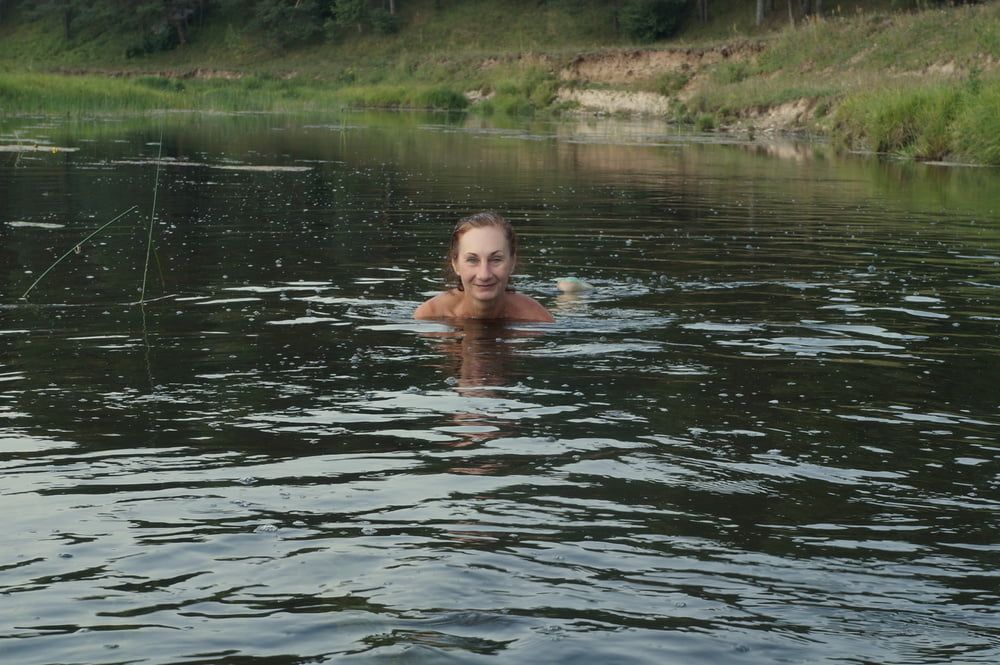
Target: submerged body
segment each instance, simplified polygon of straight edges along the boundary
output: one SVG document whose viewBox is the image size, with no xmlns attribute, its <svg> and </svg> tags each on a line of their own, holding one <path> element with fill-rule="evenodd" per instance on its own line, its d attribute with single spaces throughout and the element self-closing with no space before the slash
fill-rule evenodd
<svg viewBox="0 0 1000 665">
<path fill-rule="evenodd" d="M 500 216 L 492 213 L 482 213 L 461 219 L 453 231 L 449 256 L 451 269 L 458 280 L 458 285 L 422 303 L 414 312 L 414 319 L 452 318 L 461 319 L 505 319 L 523 321 L 550 322 L 555 320 L 545 307 L 528 296 L 512 292 L 508 287 L 510 277 L 516 265 L 517 240 L 509 222 Z"/>
</svg>

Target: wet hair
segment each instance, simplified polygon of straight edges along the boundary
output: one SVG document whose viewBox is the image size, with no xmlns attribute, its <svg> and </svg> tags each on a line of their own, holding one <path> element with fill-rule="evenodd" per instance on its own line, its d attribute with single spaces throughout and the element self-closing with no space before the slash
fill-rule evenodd
<svg viewBox="0 0 1000 665">
<path fill-rule="evenodd" d="M 517 238 L 513 227 L 509 220 L 495 212 L 486 211 L 473 214 L 459 219 L 455 225 L 452 231 L 448 253 L 445 264 L 446 282 L 461 291 L 465 290 L 460 280 L 455 274 L 451 262 L 457 259 L 459 242 L 464 233 L 473 228 L 479 228 L 494 227 L 500 229 L 505 235 L 512 258 L 517 256 Z M 508 284 L 506 291 L 515 290 Z"/>
</svg>

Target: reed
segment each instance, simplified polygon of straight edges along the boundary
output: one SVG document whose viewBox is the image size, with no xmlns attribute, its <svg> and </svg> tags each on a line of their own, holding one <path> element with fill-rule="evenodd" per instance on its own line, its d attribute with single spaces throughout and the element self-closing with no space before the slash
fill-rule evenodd
<svg viewBox="0 0 1000 665">
<path fill-rule="evenodd" d="M 161 165 L 163 138 L 163 129 L 161 124 L 155 175 L 154 175 L 153 198 L 148 227 L 146 254 L 140 294 L 139 304 L 143 304 L 145 300 L 147 281 L 150 259 L 152 251 L 154 222 L 158 190 L 159 174 Z"/>
<path fill-rule="evenodd" d="M 90 240 L 100 234 L 103 230 L 138 208 L 138 206 L 134 205 L 129 208 L 110 220 L 78 242 L 73 245 L 61 256 L 46 269 L 28 288 L 20 297 L 21 300 L 26 300 L 29 293 L 57 266 L 66 258 L 77 251 Z"/>
</svg>

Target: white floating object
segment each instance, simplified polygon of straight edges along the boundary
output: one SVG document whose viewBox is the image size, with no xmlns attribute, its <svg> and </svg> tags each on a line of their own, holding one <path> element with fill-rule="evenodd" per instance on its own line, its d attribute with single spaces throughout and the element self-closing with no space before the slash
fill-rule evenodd
<svg viewBox="0 0 1000 665">
<path fill-rule="evenodd" d="M 592 285 L 575 277 L 564 277 L 556 280 L 557 288 L 561 291 L 567 293 L 572 293 L 590 290 L 594 288 Z"/>
<path fill-rule="evenodd" d="M 0 152 L 7 153 L 38 152 L 48 152 L 55 154 L 62 152 L 75 152 L 79 150 L 78 148 L 57 146 L 46 144 L 33 143 L 29 144 L 8 144 L 0 145 Z"/>
</svg>

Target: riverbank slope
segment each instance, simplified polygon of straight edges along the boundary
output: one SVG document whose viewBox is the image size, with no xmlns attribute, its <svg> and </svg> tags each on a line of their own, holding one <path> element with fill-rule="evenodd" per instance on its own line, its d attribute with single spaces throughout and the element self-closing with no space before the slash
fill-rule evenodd
<svg viewBox="0 0 1000 665">
<path fill-rule="evenodd" d="M 356 107 L 406 107 L 462 109 L 481 114 L 580 113 L 646 114 L 705 130 L 723 129 L 751 134 L 794 131 L 828 133 L 848 147 L 925 159 L 1000 164 L 1000 2 L 918 11 L 893 11 L 891 2 L 843 3 L 823 17 L 800 17 L 772 11 L 758 27 L 746 2 L 715 0 L 708 22 L 689 15 L 675 36 L 652 43 L 631 42 L 616 25 L 611 3 L 562 1 L 497 3 L 411 0 L 401 3 L 396 32 L 333 30 L 307 43 L 281 46 L 231 12 L 209 13 L 182 47 L 127 58 L 129 38 L 109 30 L 92 30 L 67 40 L 52 17 L 10 16 L 0 27 L 0 111 L 87 113 L 182 108 L 218 110 L 293 110 Z"/>
</svg>

